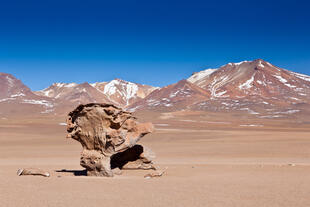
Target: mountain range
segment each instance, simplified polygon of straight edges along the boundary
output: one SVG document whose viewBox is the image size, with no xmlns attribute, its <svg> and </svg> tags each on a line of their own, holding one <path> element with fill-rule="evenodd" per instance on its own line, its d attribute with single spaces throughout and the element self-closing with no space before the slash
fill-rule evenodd
<svg viewBox="0 0 310 207">
<path fill-rule="evenodd" d="M 246 113 L 261 118 L 277 118 L 300 113 L 309 113 L 310 95 L 310 76 L 297 73 L 275 66 L 261 59 L 250 61 L 245 61 L 238 63 L 229 63 L 219 68 L 213 69 L 208 69 L 194 73 L 189 77 L 176 83 L 162 88 L 139 84 L 117 79 L 108 82 L 86 83 L 55 83 L 45 89 L 38 91 L 32 91 L 19 80 L 7 73 L 0 73 L 0 114 L 6 115 L 19 114 L 62 114 L 66 113 L 79 104 L 93 102 L 100 102 L 111 103 L 131 111 L 143 111 L 143 110 L 164 112 L 188 110 L 201 111 L 213 111 Z"/>
</svg>

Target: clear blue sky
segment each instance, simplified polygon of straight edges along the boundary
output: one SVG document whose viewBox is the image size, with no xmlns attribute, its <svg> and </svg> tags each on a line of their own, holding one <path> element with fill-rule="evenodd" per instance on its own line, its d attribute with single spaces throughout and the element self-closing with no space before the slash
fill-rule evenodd
<svg viewBox="0 0 310 207">
<path fill-rule="evenodd" d="M 225 1 L 221 0 L 213 1 L 191 1 L 131 0 L 124 1 L 116 0 L 81 1 L 51 0 L 28 1 L 0 0 L 0 71 L 10 73 L 20 79 L 33 90 L 39 90 L 48 86 L 54 82 L 86 82 L 106 81 L 116 78 L 158 86 L 163 86 L 188 77 L 193 72 L 208 68 L 215 68 L 227 63 L 262 58 L 278 66 L 309 75 L 310 71 L 310 5 L 307 1 L 237 0 Z"/>
</svg>

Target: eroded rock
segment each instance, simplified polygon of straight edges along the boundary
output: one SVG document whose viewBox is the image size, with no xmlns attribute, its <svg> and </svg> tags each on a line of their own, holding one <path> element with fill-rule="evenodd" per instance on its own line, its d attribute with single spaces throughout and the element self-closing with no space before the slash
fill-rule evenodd
<svg viewBox="0 0 310 207">
<path fill-rule="evenodd" d="M 153 125 L 150 123 L 138 123 L 131 113 L 125 111 L 111 104 L 106 104 L 90 103 L 92 104 L 81 105 L 68 114 L 67 123 L 67 138 L 72 138 L 80 142 L 83 148 L 81 155 L 80 164 L 83 167 L 87 169 L 87 175 L 94 176 L 106 176 L 111 177 L 116 172 L 115 168 L 124 169 L 155 169 L 152 160 L 154 156 L 151 150 L 140 145 L 136 144 L 143 136 L 153 131 Z"/>
</svg>

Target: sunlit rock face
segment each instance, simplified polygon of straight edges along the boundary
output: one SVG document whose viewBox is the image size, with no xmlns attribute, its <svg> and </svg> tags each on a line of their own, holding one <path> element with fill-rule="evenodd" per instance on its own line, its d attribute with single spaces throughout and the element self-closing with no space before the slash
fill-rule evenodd
<svg viewBox="0 0 310 207">
<path fill-rule="evenodd" d="M 150 150 L 142 146 L 136 144 L 143 136 L 153 131 L 153 125 L 150 123 L 138 123 L 131 113 L 125 111 L 111 104 L 105 104 L 91 103 L 89 104 L 81 105 L 68 114 L 67 123 L 67 138 L 72 138 L 80 142 L 83 148 L 80 163 L 87 171 L 87 175 L 94 176 L 113 176 L 112 168 L 121 168 L 153 169 L 152 160 L 152 154 Z"/>
</svg>

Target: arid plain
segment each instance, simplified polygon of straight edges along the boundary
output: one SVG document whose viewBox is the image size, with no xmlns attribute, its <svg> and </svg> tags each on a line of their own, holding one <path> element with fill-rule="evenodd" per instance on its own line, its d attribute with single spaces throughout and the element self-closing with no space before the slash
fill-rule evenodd
<svg viewBox="0 0 310 207">
<path fill-rule="evenodd" d="M 0 207 L 310 207 L 310 11 L 310 1 L 178 1 L 74 1 L 70 0 L 52 1 L 14 1 L 1 1 L 0 8 Z"/>
<path fill-rule="evenodd" d="M 122 175 L 109 178 L 84 176 L 79 161 L 81 149 L 80 143 L 70 139 L 66 139 L 66 128 L 63 124 L 66 116 L 48 117 L 13 117 L 0 120 L 0 198 L 1 206 L 181 206 L 310 206 L 310 180 L 310 135 L 309 123 L 304 120 L 300 121 L 283 119 L 274 120 L 262 119 L 251 119 L 247 117 L 235 117 L 222 113 L 194 112 L 184 112 L 166 113 L 141 112 L 136 114 L 139 121 L 152 121 L 156 128 L 155 132 L 144 137 L 140 142 L 153 150 L 156 154 L 155 163 L 162 168 L 168 167 L 165 174 L 160 178 L 145 179 L 144 175 L 149 171 L 139 170 L 125 170 Z M 16 170 L 24 167 L 37 167 L 47 170 L 51 173 L 51 177 L 29 176 L 16 176 Z"/>
</svg>

